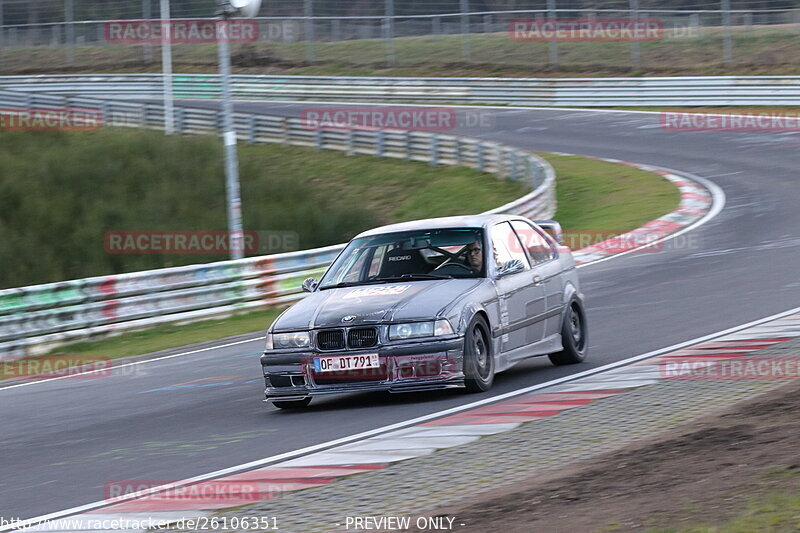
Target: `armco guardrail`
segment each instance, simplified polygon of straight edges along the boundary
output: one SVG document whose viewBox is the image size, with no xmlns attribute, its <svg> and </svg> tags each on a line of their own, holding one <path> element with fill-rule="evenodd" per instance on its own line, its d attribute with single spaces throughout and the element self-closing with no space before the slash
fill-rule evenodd
<svg viewBox="0 0 800 533">
<path fill-rule="evenodd" d="M 733 76 L 709 77 L 608 78 L 421 78 L 274 76 L 238 75 L 233 77 L 233 94 L 236 99 L 314 101 L 408 102 L 552 106 L 604 106 L 741 105 L 800 105 L 800 76 Z M 112 97 L 122 99 L 162 98 L 162 77 L 158 74 L 121 74 L 113 75 L 13 76 L 0 78 L 0 88 L 30 92 L 41 91 L 50 94 Z M 221 92 L 217 75 L 175 75 L 174 80 L 175 95 L 179 98 L 196 99 L 217 98 Z"/>
<path fill-rule="evenodd" d="M 320 274 L 342 249 L 340 245 L 321 249 L 231 261 L 93 278 L 0 291 L 0 362 L 43 353 L 64 342 L 144 328 L 167 322 L 182 322 L 229 315 L 235 312 L 278 305 L 299 299 L 302 279 Z M 282 117 L 236 114 L 236 125 L 239 136 L 249 142 L 274 142 L 346 151 L 352 154 L 364 154 L 471 167 L 505 177 L 528 181 L 534 190 L 523 198 L 492 211 L 521 214 L 533 218 L 551 218 L 555 212 L 555 172 L 547 162 L 533 154 L 496 143 L 461 137 L 420 132 L 368 131 L 317 131 L 305 127 L 301 120 Z M 0 90 L 0 114 L 6 110 L 66 107 L 99 110 L 104 124 L 163 129 L 164 111 L 162 104 L 134 103 L 90 98 Z M 218 111 L 178 108 L 176 126 L 180 133 L 216 133 L 221 122 Z"/>
</svg>

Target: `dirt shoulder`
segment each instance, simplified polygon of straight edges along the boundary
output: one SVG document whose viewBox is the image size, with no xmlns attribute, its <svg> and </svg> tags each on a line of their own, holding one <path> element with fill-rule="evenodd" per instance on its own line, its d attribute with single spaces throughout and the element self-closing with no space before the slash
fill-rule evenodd
<svg viewBox="0 0 800 533">
<path fill-rule="evenodd" d="M 438 514 L 456 516 L 465 526 L 458 531 L 502 531 L 506 533 L 615 531 L 680 530 L 685 528 L 735 522 L 730 528 L 713 531 L 754 531 L 768 524 L 772 531 L 797 531 L 798 509 L 787 515 L 786 529 L 772 514 L 776 495 L 792 495 L 793 501 L 800 502 L 800 384 L 792 383 L 780 389 L 711 416 L 704 417 L 677 430 L 639 443 L 635 448 L 605 456 L 546 477 L 532 478 L 511 488 L 488 493 L 454 506 L 436 510 Z M 740 529 L 743 515 L 748 517 L 746 528 Z"/>
</svg>

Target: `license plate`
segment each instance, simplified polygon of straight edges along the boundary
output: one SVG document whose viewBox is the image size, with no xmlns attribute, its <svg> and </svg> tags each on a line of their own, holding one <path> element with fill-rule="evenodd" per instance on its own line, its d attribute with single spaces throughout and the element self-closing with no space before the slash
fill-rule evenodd
<svg viewBox="0 0 800 533">
<path fill-rule="evenodd" d="M 365 355 L 352 355 L 344 356 L 322 357 L 314 358 L 314 368 L 315 372 L 330 372 L 348 370 L 368 369 L 379 368 L 380 364 L 378 354 L 367 354 Z"/>
</svg>

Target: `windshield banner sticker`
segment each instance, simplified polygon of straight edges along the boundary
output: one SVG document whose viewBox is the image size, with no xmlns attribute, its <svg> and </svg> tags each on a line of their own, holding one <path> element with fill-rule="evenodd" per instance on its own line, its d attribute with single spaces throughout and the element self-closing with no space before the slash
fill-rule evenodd
<svg viewBox="0 0 800 533">
<path fill-rule="evenodd" d="M 411 285 L 389 285 L 391 286 L 373 287 L 367 287 L 356 289 L 352 291 L 343 297 L 345 299 L 359 298 L 369 296 L 394 295 L 398 295 L 404 293 Z"/>
</svg>

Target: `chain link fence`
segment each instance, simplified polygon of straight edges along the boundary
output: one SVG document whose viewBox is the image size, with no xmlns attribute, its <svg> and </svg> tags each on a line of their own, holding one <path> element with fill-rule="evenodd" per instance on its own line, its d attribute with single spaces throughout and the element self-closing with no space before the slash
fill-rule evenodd
<svg viewBox="0 0 800 533">
<path fill-rule="evenodd" d="M 730 1 L 696 2 L 673 9 L 663 3 L 634 0 L 594 2 L 591 9 L 578 0 L 491 1 L 485 0 L 438 0 L 431 2 L 400 0 L 337 2 L 327 0 L 266 0 L 258 19 L 259 29 L 255 42 L 234 45 L 234 64 L 241 68 L 332 66 L 346 70 L 427 65 L 459 69 L 462 75 L 475 65 L 575 71 L 609 70 L 634 71 L 672 67 L 694 67 L 758 65 L 766 67 L 800 63 L 800 45 L 795 42 L 800 34 L 800 8 L 795 0 Z M 110 44 L 106 29 L 109 20 L 159 20 L 159 0 L 113 0 L 101 3 L 82 0 L 0 0 L 0 69 L 6 73 L 99 67 L 121 70 L 154 64 L 158 43 Z M 529 24 L 613 20 L 649 21 L 661 27 L 657 39 L 564 39 L 563 35 L 519 40 L 513 33 L 514 23 L 523 20 Z M 173 44 L 176 67 L 200 69 L 214 64 L 213 44 Z M 172 19 L 215 17 L 216 5 L 214 0 L 171 0 Z"/>
</svg>

